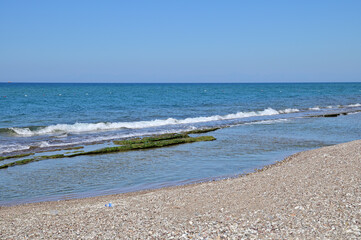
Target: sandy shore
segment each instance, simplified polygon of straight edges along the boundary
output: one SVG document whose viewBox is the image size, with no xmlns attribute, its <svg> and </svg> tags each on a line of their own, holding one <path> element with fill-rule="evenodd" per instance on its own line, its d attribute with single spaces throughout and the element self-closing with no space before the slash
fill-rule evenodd
<svg viewBox="0 0 361 240">
<path fill-rule="evenodd" d="M 281 162 L 254 173 L 234 179 L 142 192 L 54 202 L 38 203 L 0 208 L 0 239 L 91 239 L 95 238 L 104 239 L 231 239 L 251 238 L 288 239 L 296 238 L 307 239 L 361 239 L 361 140 L 295 154 Z M 113 207 L 104 207 L 109 202 L 113 203 Z"/>
</svg>

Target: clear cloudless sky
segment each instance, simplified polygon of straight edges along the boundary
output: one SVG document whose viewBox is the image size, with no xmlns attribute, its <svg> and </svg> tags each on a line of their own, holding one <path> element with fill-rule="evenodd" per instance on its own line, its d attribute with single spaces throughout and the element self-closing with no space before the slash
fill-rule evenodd
<svg viewBox="0 0 361 240">
<path fill-rule="evenodd" d="M 0 82 L 197 82 L 336 82 L 361 81 L 361 0 L 308 0 L 292 1 L 268 0 L 230 1 L 192 0 L 136 1 L 106 0 L 102 1 L 78 0 L 39 1 L 35 0 L 0 0 Z"/>
</svg>

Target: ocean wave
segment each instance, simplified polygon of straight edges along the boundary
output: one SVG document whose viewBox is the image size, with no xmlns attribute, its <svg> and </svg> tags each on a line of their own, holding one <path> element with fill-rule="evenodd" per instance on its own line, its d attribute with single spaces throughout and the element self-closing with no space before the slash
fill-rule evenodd
<svg viewBox="0 0 361 240">
<path fill-rule="evenodd" d="M 53 145 L 46 141 L 40 141 L 42 142 L 26 144 L 22 145 L 18 144 L 10 144 L 0 145 L 0 153 L 8 153 L 12 152 L 21 151 L 38 148 L 41 148 L 52 147 Z M 61 144 L 58 146 L 74 145 L 74 143 L 63 143 L 65 144 Z"/>
<path fill-rule="evenodd" d="M 0 152 L 1 154 L 6 153 L 10 153 L 10 152 L 26 150 L 30 149 L 30 146 L 25 145 L 25 146 L 20 145 L 16 144 L 13 144 L 9 145 L 0 145 Z"/>
<path fill-rule="evenodd" d="M 279 113 L 283 113 L 284 114 L 298 112 L 301 110 L 293 108 L 287 108 L 289 109 L 279 110 Z"/>
<path fill-rule="evenodd" d="M 200 117 L 181 119 L 167 118 L 169 119 L 159 119 L 148 121 L 126 122 L 111 122 L 89 123 L 60 124 L 59 124 L 33 129 L 26 127 L 22 128 L 18 128 L 14 127 L 9 129 L 18 136 L 22 136 L 26 137 L 38 135 L 64 134 L 71 133 L 80 133 L 93 132 L 114 130 L 118 130 L 123 128 L 130 129 L 138 129 L 156 127 L 164 126 L 168 125 L 187 124 L 201 123 L 215 121 L 237 119 L 250 117 L 263 116 L 268 116 L 273 115 L 290 113 L 300 111 L 297 109 L 291 109 L 277 110 L 270 108 L 268 108 L 261 111 L 239 112 L 232 114 L 222 115 L 217 115 L 206 117 Z"/>
<path fill-rule="evenodd" d="M 345 108 L 361 107 L 361 104 L 359 103 L 354 103 L 356 104 L 342 105 L 337 105 L 333 106 L 331 105 L 324 107 L 317 106 L 309 108 L 307 109 L 309 110 L 315 110 L 328 109 L 339 108 L 343 108 L 347 107 Z"/>
<path fill-rule="evenodd" d="M 360 103 L 358 103 L 354 104 L 346 105 L 349 107 L 360 107 L 361 105 Z"/>
<path fill-rule="evenodd" d="M 252 122 L 248 123 L 244 123 L 244 125 L 259 125 L 266 124 L 264 125 L 268 124 L 281 123 L 289 121 L 288 119 L 276 119 L 274 120 L 265 120 Z"/>
<path fill-rule="evenodd" d="M 171 129 L 160 131 L 149 132 L 145 133 L 145 132 L 125 134 L 119 134 L 107 136 L 100 136 L 92 138 L 69 142 L 62 142 L 52 143 L 48 141 L 43 141 L 36 143 L 30 143 L 27 145 L 18 145 L 14 144 L 6 145 L 0 145 L 0 153 L 4 154 L 32 149 L 41 148 L 39 149 L 48 148 L 61 148 L 69 146 L 73 146 L 85 144 L 89 144 L 102 142 L 106 141 L 123 139 L 153 135 L 172 133 L 179 133 L 181 132 L 195 130 L 195 127 L 191 126 L 183 129 Z"/>
</svg>

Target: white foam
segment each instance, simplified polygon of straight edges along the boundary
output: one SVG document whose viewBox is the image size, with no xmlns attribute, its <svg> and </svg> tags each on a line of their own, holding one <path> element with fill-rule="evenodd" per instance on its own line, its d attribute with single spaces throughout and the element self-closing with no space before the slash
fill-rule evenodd
<svg viewBox="0 0 361 240">
<path fill-rule="evenodd" d="M 16 151 L 26 150 L 30 148 L 30 146 L 23 146 L 15 144 L 11 145 L 0 145 L 0 153 L 8 153 Z"/>
<path fill-rule="evenodd" d="M 246 125 L 250 125 L 265 124 L 269 124 L 280 123 L 285 122 L 290 120 L 286 119 L 276 119 L 274 120 L 266 120 L 254 122 L 246 123 L 243 124 Z"/>
<path fill-rule="evenodd" d="M 360 107 L 361 105 L 360 103 L 355 103 L 357 104 L 351 104 L 347 106 L 349 107 Z"/>
<path fill-rule="evenodd" d="M 132 129 L 137 129 L 155 127 L 170 125 L 199 123 L 215 121 L 236 119 L 259 116 L 265 116 L 297 112 L 300 110 L 296 109 L 286 109 L 277 111 L 271 108 L 268 108 L 262 111 L 241 112 L 220 116 L 222 115 L 217 115 L 206 117 L 200 117 L 181 119 L 180 120 L 172 118 L 164 119 L 159 119 L 148 121 L 126 122 L 111 122 L 89 123 L 61 124 L 52 125 L 41 128 L 36 130 L 32 130 L 28 128 L 9 128 L 13 131 L 20 136 L 28 137 L 29 136 L 54 134 L 79 133 L 92 132 L 114 130 L 125 128 Z"/>
<path fill-rule="evenodd" d="M 349 115 L 360 114 L 360 112 L 351 112 L 349 113 L 347 114 Z"/>
<path fill-rule="evenodd" d="M 309 108 L 309 110 L 321 110 L 320 107 L 316 106 L 318 107 Z"/>
<path fill-rule="evenodd" d="M 48 142 L 44 141 L 43 141 L 39 143 L 39 146 L 40 148 L 49 147 L 50 145 Z"/>
<path fill-rule="evenodd" d="M 290 113 L 299 112 L 300 110 L 299 109 L 289 108 L 287 109 L 281 110 L 278 112 L 283 113 L 287 113 L 285 114 Z"/>
<path fill-rule="evenodd" d="M 14 131 L 17 135 L 27 136 L 31 136 L 34 135 L 33 131 L 32 131 L 28 128 L 8 128 Z"/>
</svg>

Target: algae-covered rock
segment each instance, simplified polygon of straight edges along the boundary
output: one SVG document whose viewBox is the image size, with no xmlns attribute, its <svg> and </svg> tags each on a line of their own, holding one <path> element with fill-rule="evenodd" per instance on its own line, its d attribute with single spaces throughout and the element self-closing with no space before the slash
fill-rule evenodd
<svg viewBox="0 0 361 240">
<path fill-rule="evenodd" d="M 207 128 L 194 130 L 188 131 L 187 130 L 186 134 L 198 134 L 205 133 L 218 130 L 222 128 L 218 127 L 215 127 L 213 128 Z"/>
<path fill-rule="evenodd" d="M 74 157 L 82 155 L 86 155 L 103 154 L 109 153 L 129 151 L 136 150 L 154 148 L 158 148 L 168 146 L 194 142 L 207 141 L 212 141 L 217 139 L 211 136 L 190 137 L 185 134 L 178 134 L 171 136 L 165 136 L 149 137 L 141 139 L 133 140 L 117 141 L 118 144 L 122 144 L 122 146 L 108 147 L 92 151 L 80 153 L 69 155 L 66 157 Z"/>
<path fill-rule="evenodd" d="M 34 153 L 28 153 L 26 154 L 21 154 L 10 156 L 0 157 L 0 161 L 8 159 L 17 158 L 25 157 L 27 156 L 34 155 Z"/>
<path fill-rule="evenodd" d="M 185 138 L 190 137 L 186 134 L 182 134 L 172 133 L 168 133 L 170 134 L 155 135 L 155 136 L 140 138 L 133 139 L 127 140 L 117 141 L 113 141 L 114 144 L 119 145 L 125 145 L 143 143 L 148 142 L 152 142 L 164 140 L 168 140 L 180 138 Z"/>
<path fill-rule="evenodd" d="M 62 158 L 66 156 L 62 154 L 55 154 L 57 155 L 44 156 L 40 156 L 32 158 L 26 159 L 21 160 L 13 162 L 6 164 L 0 166 L 0 169 L 5 168 L 6 168 L 18 165 L 23 165 L 32 162 L 40 161 L 41 160 L 49 159 Z"/>
<path fill-rule="evenodd" d="M 205 141 L 212 141 L 217 139 L 215 137 L 209 136 L 190 137 L 187 133 L 168 133 L 170 134 L 156 135 L 154 136 L 134 139 L 119 141 L 114 141 L 114 143 L 121 146 L 108 147 L 86 152 L 74 152 L 68 155 L 60 154 L 45 156 L 38 156 L 33 158 L 25 159 L 6 164 L 0 166 L 0 169 L 14 166 L 19 165 L 23 165 L 32 162 L 48 159 L 64 158 L 68 157 L 69 158 L 78 156 L 87 155 L 103 154 L 121 152 L 137 150 L 146 149 L 157 148 L 175 145 L 189 143 Z M 18 155 L 14 156 L 6 157 L 6 159 L 11 158 L 28 156 L 33 154 L 25 154 L 23 155 Z M 79 148 L 72 148 L 74 149 L 80 149 Z"/>
</svg>

